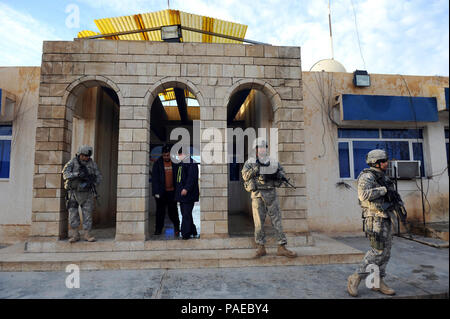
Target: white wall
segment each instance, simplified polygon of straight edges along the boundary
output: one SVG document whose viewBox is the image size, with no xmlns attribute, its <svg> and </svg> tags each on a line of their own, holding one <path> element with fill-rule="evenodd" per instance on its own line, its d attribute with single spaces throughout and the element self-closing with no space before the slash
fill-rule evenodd
<svg viewBox="0 0 450 319">
<path fill-rule="evenodd" d="M 356 180 L 343 180 L 350 188 L 335 185 L 340 181 L 337 136 L 337 127 L 329 118 L 328 110 L 322 107 L 319 85 L 323 87 L 326 99 L 331 91 L 332 98 L 339 94 L 406 95 L 409 94 L 399 76 L 389 75 L 371 75 L 372 87 L 364 89 L 357 89 L 352 86 L 352 73 L 331 73 L 304 72 L 303 77 L 305 140 L 305 151 L 308 209 L 308 223 L 311 231 L 334 233 L 362 231 L 361 209 L 358 204 Z M 431 179 L 423 178 L 423 189 L 430 205 L 425 200 L 426 222 L 449 221 L 449 183 L 447 171 L 439 176 L 430 177 L 442 172 L 447 165 L 444 136 L 444 126 L 448 124 L 448 111 L 439 111 L 439 122 L 429 123 L 419 123 L 419 127 L 423 128 L 424 139 L 423 144 L 426 170 L 426 174 Z M 419 189 L 420 180 L 412 181 L 398 181 L 399 191 L 406 205 L 409 221 L 416 223 L 422 223 L 422 206 L 421 193 Z M 434 92 L 442 92 L 444 87 L 448 87 L 448 78 L 422 77 L 415 77 L 405 76 L 413 96 L 434 96 Z M 362 122 L 353 121 L 344 124 L 358 128 L 415 128 L 415 123 L 383 122 Z M 335 107 L 331 113 L 332 118 L 340 124 L 339 115 L 339 107 Z M 442 99 L 438 98 L 438 104 L 442 103 Z"/>
<path fill-rule="evenodd" d="M 28 234 L 31 221 L 31 209 L 35 144 L 36 123 L 39 95 L 40 67 L 0 67 L 0 88 L 4 89 L 16 95 L 16 102 L 15 107 L 16 115 L 13 123 L 13 138 L 12 143 L 10 177 L 8 181 L 0 181 L 0 242 L 9 242 L 26 238 Z M 0 116 L 0 124 L 2 119 Z"/>
</svg>

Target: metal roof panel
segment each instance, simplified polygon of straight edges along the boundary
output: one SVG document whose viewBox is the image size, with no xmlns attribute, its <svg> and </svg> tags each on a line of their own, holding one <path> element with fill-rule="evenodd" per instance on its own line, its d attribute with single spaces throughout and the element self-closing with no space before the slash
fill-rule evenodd
<svg viewBox="0 0 450 319">
<path fill-rule="evenodd" d="M 167 9 L 155 12 L 93 20 L 102 34 L 107 34 L 131 31 L 136 31 L 151 28 L 172 25 L 179 25 L 200 30 L 217 33 L 229 36 L 232 36 L 244 39 L 247 30 L 247 26 L 241 24 L 180 11 Z M 233 40 L 186 30 L 182 30 L 182 42 L 189 42 L 228 43 L 242 43 L 242 41 Z M 161 41 L 161 36 L 159 31 L 145 32 L 107 37 L 108 39 L 131 40 L 140 40 Z M 84 30 L 78 33 L 79 38 L 87 37 L 98 34 L 92 31 Z"/>
</svg>

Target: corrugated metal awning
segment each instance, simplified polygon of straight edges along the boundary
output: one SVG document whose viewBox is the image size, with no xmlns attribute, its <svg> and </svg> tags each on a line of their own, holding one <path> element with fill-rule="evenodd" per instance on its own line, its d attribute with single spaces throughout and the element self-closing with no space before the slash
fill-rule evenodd
<svg viewBox="0 0 450 319">
<path fill-rule="evenodd" d="M 175 10 L 166 9 L 161 11 L 118 17 L 94 20 L 101 33 L 85 30 L 78 32 L 78 38 L 83 38 L 96 35 L 136 31 L 172 25 L 179 25 L 183 27 L 191 28 L 237 38 L 244 39 L 247 29 L 246 25 L 226 21 L 222 20 Z M 183 29 L 182 32 L 182 42 L 230 43 L 242 43 L 242 41 L 234 40 L 208 34 L 204 34 Z M 116 35 L 105 37 L 106 39 L 127 40 L 161 41 L 161 34 L 159 29 L 154 31 L 146 31 L 129 34 Z"/>
<path fill-rule="evenodd" d="M 163 101 L 167 101 L 174 100 L 176 99 L 174 89 L 172 88 L 168 88 L 170 89 L 165 89 L 163 92 L 159 93 L 159 96 L 163 98 Z M 185 89 L 184 92 L 185 98 L 196 99 L 196 98 L 189 90 Z"/>
</svg>

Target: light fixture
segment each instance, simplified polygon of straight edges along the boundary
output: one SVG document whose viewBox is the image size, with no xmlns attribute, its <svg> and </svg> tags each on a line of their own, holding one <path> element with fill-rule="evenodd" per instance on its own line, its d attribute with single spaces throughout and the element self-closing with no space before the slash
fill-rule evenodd
<svg viewBox="0 0 450 319">
<path fill-rule="evenodd" d="M 370 85 L 370 76 L 367 71 L 363 70 L 355 70 L 353 74 L 354 74 L 353 80 L 353 84 L 357 87 L 369 87 Z"/>
<path fill-rule="evenodd" d="M 169 26 L 162 26 L 161 29 L 161 38 L 163 41 L 170 42 L 180 42 L 181 36 L 181 29 L 179 25 L 173 25 Z"/>
</svg>

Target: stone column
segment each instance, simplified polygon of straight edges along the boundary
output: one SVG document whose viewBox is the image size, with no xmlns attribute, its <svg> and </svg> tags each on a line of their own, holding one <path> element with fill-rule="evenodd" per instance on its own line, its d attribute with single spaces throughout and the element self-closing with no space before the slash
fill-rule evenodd
<svg viewBox="0 0 450 319">
<path fill-rule="evenodd" d="M 225 129 L 226 121 L 210 121 L 204 120 L 201 125 L 201 137 L 205 129 L 213 127 L 218 132 L 222 135 L 222 142 L 219 143 L 208 140 L 201 140 L 201 148 L 203 153 L 205 147 L 210 150 L 212 146 L 215 150 L 220 150 L 218 155 L 222 160 L 218 163 L 205 164 L 205 156 L 202 156 L 201 174 L 200 195 L 201 223 L 201 230 L 202 238 L 224 238 L 228 236 L 228 167 L 225 161 L 226 147 L 224 140 L 226 134 Z"/>
<path fill-rule="evenodd" d="M 61 97 L 56 95 L 61 93 L 56 85 L 47 84 L 41 83 L 40 92 L 36 133 L 35 167 L 33 183 L 32 215 L 31 234 L 31 240 L 55 240 L 62 239 L 67 237 L 67 221 L 68 217 L 65 206 L 62 175 L 61 172 L 64 165 L 70 158 L 70 146 L 71 132 L 69 129 L 69 122 L 66 118 L 65 106 L 61 105 Z"/>
<path fill-rule="evenodd" d="M 148 236 L 148 215 L 149 193 L 149 152 L 150 136 L 149 111 L 147 107 L 125 105 L 120 107 L 119 140 L 118 162 L 117 205 L 116 240 L 123 241 L 129 240 L 134 241 L 138 241 L 145 240 Z"/>
</svg>

